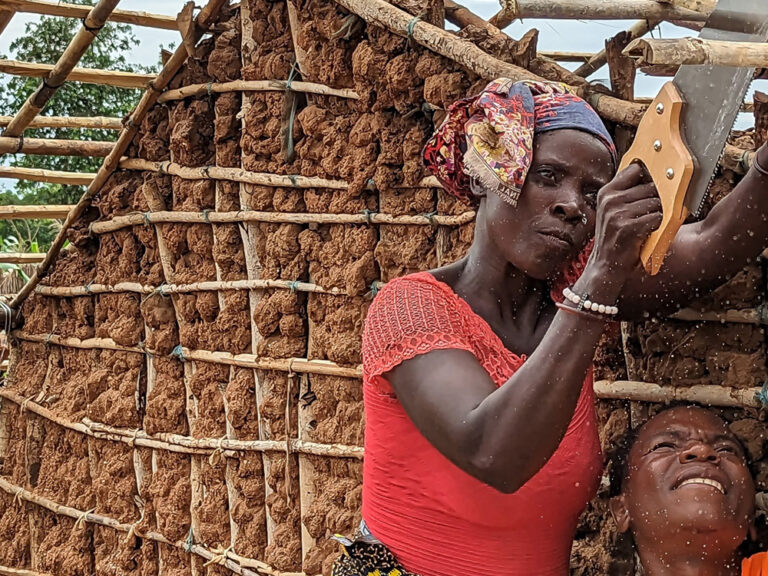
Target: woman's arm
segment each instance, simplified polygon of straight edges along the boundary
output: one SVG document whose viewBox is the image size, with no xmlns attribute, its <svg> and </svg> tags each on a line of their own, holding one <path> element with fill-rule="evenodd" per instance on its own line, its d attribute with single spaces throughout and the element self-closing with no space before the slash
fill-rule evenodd
<svg viewBox="0 0 768 576">
<path fill-rule="evenodd" d="M 519 370 L 502 386 L 497 388 L 486 371 L 469 352 L 454 350 L 434 351 L 403 362 L 385 374 L 407 414 L 430 443 L 463 470 L 500 491 L 508 493 L 516 491 L 541 469 L 556 450 L 569 425 L 598 342 L 604 329 L 603 318 L 594 319 L 559 310 L 540 344 Z M 639 251 L 643 241 L 661 221 L 660 205 L 652 185 L 642 184 L 642 170 L 636 168 L 621 174 L 602 190 L 598 201 L 596 246 L 583 274 L 573 289 L 579 294 L 588 293 L 593 301 L 612 305 L 620 293 L 626 278 L 639 260 Z"/>
<path fill-rule="evenodd" d="M 768 245 L 768 178 L 753 167 L 729 195 L 718 203 L 702 221 L 682 226 L 675 239 L 660 271 L 656 276 L 648 276 L 642 268 L 637 270 L 622 292 L 619 305 L 623 318 L 636 319 L 647 313 L 669 313 L 721 285 L 755 259 Z M 757 151 L 757 162 L 768 168 L 768 147 L 764 146 Z"/>
</svg>

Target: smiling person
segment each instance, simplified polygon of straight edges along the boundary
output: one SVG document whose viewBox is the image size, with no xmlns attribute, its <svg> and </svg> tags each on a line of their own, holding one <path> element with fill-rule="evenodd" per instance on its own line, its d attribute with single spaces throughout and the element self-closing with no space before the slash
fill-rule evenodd
<svg viewBox="0 0 768 576">
<path fill-rule="evenodd" d="M 611 512 L 620 531 L 631 533 L 645 576 L 768 576 L 768 554 L 762 553 L 747 559 L 741 559 L 740 546 L 749 537 L 754 538 L 755 490 L 743 447 L 724 421 L 708 410 L 697 407 L 675 407 L 657 414 L 638 430 L 634 440 L 619 460 L 611 487 L 619 494 L 611 499 Z"/>
<path fill-rule="evenodd" d="M 366 425 L 361 538 L 343 541 L 345 551 L 332 570 L 335 576 L 383 574 L 506 576 L 566 576 L 578 517 L 597 489 L 602 467 L 593 399 L 592 359 L 606 322 L 670 310 L 727 280 L 768 244 L 768 171 L 753 168 L 734 191 L 711 211 L 704 221 L 682 227 L 660 274 L 649 278 L 639 266 L 640 245 L 661 221 L 659 197 L 639 166 L 632 166 L 614 176 L 618 160 L 611 138 L 594 110 L 558 83 L 517 83 L 501 78 L 489 84 L 480 95 L 456 102 L 424 150 L 424 162 L 449 194 L 477 207 L 474 239 L 466 257 L 449 266 L 392 280 L 380 291 L 369 309 L 363 336 L 363 383 Z M 768 166 L 768 148 L 758 151 L 760 166 Z"/>
</svg>

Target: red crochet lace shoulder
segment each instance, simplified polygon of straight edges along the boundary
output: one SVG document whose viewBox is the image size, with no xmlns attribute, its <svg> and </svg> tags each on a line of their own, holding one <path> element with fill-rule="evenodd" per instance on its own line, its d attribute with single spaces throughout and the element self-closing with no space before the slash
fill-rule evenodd
<svg viewBox="0 0 768 576">
<path fill-rule="evenodd" d="M 376 378 L 403 362 L 414 357 L 434 350 L 453 349 L 469 351 L 480 361 L 496 383 L 501 386 L 525 359 L 506 350 L 498 337 L 484 320 L 473 312 L 470 306 L 463 300 L 446 284 L 437 280 L 429 272 L 421 272 L 390 281 L 378 294 L 368 312 L 362 343 L 363 369 L 364 380 L 369 383 L 387 383 L 382 379 Z"/>
</svg>

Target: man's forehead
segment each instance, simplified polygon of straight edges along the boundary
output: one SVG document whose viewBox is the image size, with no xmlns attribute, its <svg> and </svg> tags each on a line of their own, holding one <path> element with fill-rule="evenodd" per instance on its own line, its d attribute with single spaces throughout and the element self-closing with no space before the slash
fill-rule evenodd
<svg viewBox="0 0 768 576">
<path fill-rule="evenodd" d="M 695 407 L 682 407 L 671 409 L 657 415 L 646 423 L 639 432 L 638 439 L 653 437 L 663 434 L 683 438 L 696 434 L 709 434 L 726 437 L 730 439 L 736 438 L 722 419 L 706 409 Z"/>
</svg>

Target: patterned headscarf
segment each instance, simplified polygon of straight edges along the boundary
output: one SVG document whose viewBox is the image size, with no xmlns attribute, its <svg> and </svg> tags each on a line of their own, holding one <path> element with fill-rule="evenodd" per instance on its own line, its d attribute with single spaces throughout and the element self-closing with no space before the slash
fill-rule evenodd
<svg viewBox="0 0 768 576">
<path fill-rule="evenodd" d="M 611 154 L 615 167 L 617 163 L 615 147 L 609 134 L 596 112 L 583 100 L 570 92 L 564 84 L 545 82 L 514 82 L 509 79 L 501 78 L 492 82 L 477 96 L 460 100 L 450 105 L 445 120 L 426 145 L 423 154 L 426 168 L 437 177 L 447 192 L 468 204 L 472 204 L 473 196 L 470 187 L 470 178 L 475 178 L 487 189 L 494 192 L 511 205 L 515 206 L 532 160 L 534 134 L 561 129 L 577 129 L 592 134 L 602 141 Z"/>
</svg>

